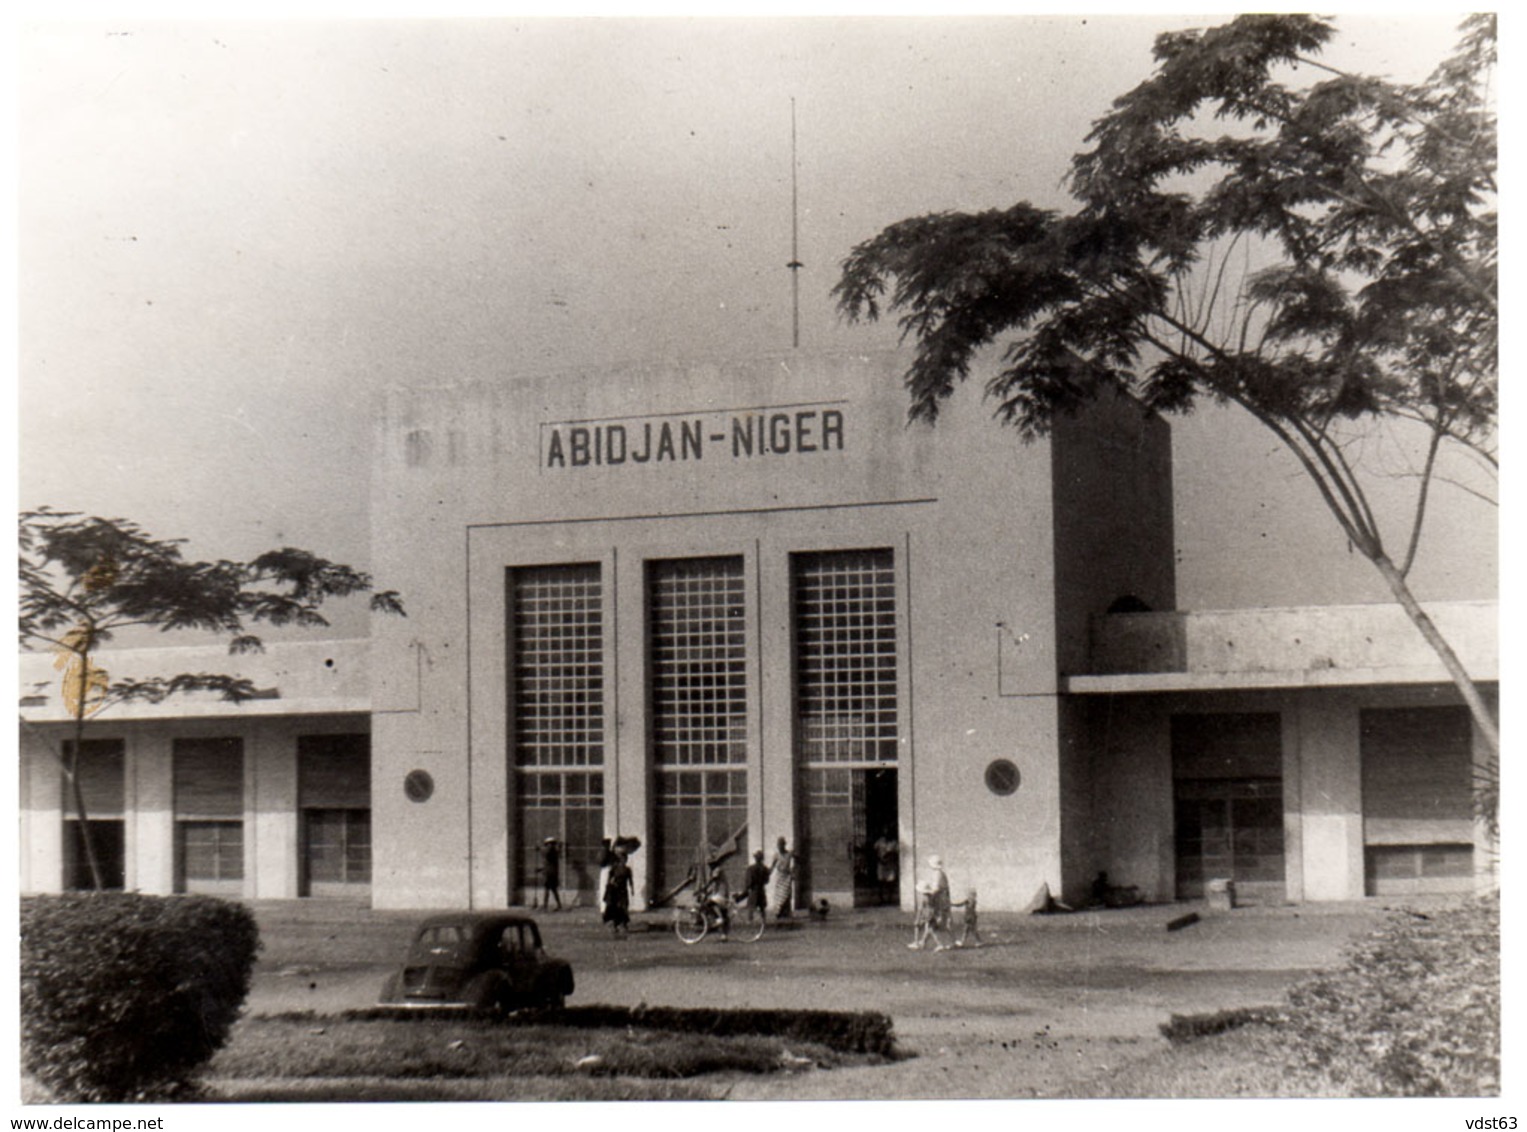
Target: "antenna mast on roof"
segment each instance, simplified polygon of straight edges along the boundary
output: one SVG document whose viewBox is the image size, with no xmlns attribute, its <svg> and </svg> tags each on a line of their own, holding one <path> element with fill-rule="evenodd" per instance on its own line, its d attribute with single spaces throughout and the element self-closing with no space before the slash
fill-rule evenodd
<svg viewBox="0 0 1527 1132">
<path fill-rule="evenodd" d="M 792 286 L 792 346 L 797 349 L 800 344 L 799 305 L 799 271 L 804 265 L 799 261 L 798 248 L 798 202 L 795 97 L 791 96 L 791 173 L 792 195 L 792 240 L 791 261 L 786 265 L 791 272 Z"/>
</svg>

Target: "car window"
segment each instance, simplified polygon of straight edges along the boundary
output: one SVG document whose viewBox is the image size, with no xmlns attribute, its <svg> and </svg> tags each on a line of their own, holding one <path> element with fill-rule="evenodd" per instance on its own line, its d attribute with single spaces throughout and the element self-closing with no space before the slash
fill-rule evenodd
<svg viewBox="0 0 1527 1132">
<path fill-rule="evenodd" d="M 419 942 L 432 949 L 439 948 L 452 948 L 459 944 L 463 937 L 461 928 L 457 925 L 432 926 L 421 932 Z"/>
</svg>

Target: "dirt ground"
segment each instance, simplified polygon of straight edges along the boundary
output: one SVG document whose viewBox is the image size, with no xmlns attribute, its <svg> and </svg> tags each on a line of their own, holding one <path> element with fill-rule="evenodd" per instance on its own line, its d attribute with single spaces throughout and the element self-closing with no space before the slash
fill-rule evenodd
<svg viewBox="0 0 1527 1132">
<path fill-rule="evenodd" d="M 769 930 L 760 942 L 680 944 L 662 913 L 640 918 L 628 940 L 614 941 L 588 909 L 539 915 L 548 950 L 572 961 L 577 982 L 574 1004 L 785 1007 L 883 1011 L 893 1017 L 898 1044 L 916 1057 L 896 1064 L 735 1081 L 733 1099 L 892 1099 L 1015 1098 L 1057 1096 L 1165 1047 L 1157 1027 L 1171 1016 L 1279 1002 L 1288 986 L 1312 971 L 1335 964 L 1347 940 L 1380 924 L 1388 905 L 1370 902 L 1211 911 L 1201 905 L 1154 906 L 1049 916 L 983 915 L 981 950 L 910 951 L 907 915 L 889 910 L 835 912 L 828 920 Z M 349 903 L 309 901 L 255 905 L 265 942 L 248 1005 L 255 1014 L 304 1009 L 326 1012 L 371 1005 L 386 973 L 399 960 L 418 913 L 376 912 Z M 1166 924 L 1192 910 L 1200 922 L 1173 932 Z"/>
</svg>

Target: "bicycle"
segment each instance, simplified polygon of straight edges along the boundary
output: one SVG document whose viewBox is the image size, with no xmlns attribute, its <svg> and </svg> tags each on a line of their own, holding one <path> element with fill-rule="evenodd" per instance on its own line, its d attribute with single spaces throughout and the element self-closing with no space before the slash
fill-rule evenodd
<svg viewBox="0 0 1527 1132">
<path fill-rule="evenodd" d="M 714 902 L 706 901 L 700 904 L 692 904 L 676 909 L 674 923 L 676 935 L 686 946 L 700 942 L 711 931 L 720 931 L 724 924 L 721 910 Z M 760 939 L 764 932 L 765 922 L 765 909 L 744 905 L 733 910 L 728 937 L 751 943 Z"/>
</svg>

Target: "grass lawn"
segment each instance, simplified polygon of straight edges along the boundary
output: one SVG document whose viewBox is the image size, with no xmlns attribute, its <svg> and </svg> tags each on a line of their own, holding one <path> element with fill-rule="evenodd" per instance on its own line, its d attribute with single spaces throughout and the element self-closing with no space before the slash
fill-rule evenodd
<svg viewBox="0 0 1527 1132">
<path fill-rule="evenodd" d="M 769 1074 L 883 1063 L 888 1056 L 838 1050 L 821 1043 L 763 1034 L 719 1034 L 638 1026 L 557 1025 L 554 1021 L 523 1023 L 468 1017 L 373 1018 L 315 1014 L 248 1017 L 237 1025 L 227 1046 L 214 1060 L 203 1080 L 214 1097 L 235 1100 L 319 1100 L 702 1099 L 726 1095 L 724 1078 L 740 1074 Z M 713 1078 L 708 1084 L 693 1083 L 699 1077 Z"/>
</svg>

